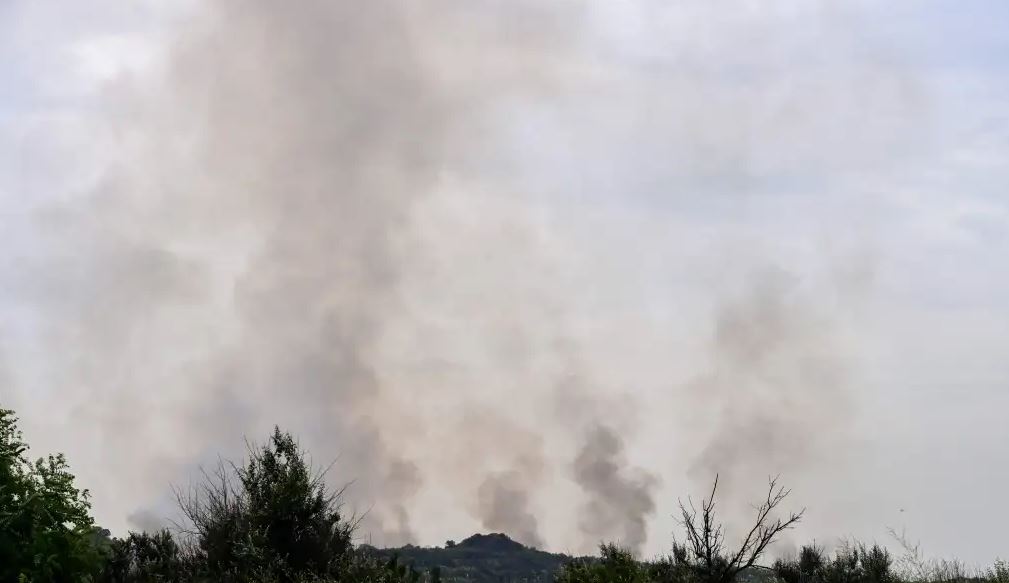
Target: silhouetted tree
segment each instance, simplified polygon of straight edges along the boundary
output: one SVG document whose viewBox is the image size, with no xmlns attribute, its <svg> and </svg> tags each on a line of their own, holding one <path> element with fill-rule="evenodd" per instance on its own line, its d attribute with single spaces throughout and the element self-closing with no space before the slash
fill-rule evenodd
<svg viewBox="0 0 1009 583">
<path fill-rule="evenodd" d="M 0 581 L 87 581 L 98 572 L 101 557 L 95 544 L 94 528 L 88 492 L 77 488 L 65 458 L 61 453 L 31 462 L 28 457 L 28 447 L 17 427 L 17 419 L 11 410 L 0 409 Z"/>
<path fill-rule="evenodd" d="M 577 560 L 567 565 L 556 578 L 556 583 L 648 583 L 653 580 L 649 575 L 645 565 L 637 561 L 631 553 L 612 544 L 605 544 L 600 546 L 600 559 L 588 561 L 584 560 Z"/>
<path fill-rule="evenodd" d="M 168 529 L 152 534 L 131 532 L 126 539 L 112 539 L 109 545 L 105 567 L 101 579 L 104 583 L 179 582 L 190 580 L 191 571 L 182 550 Z"/>
<path fill-rule="evenodd" d="M 824 570 L 827 565 L 827 558 L 822 548 L 815 545 L 806 545 L 801 548 L 797 559 L 778 558 L 773 564 L 772 569 L 785 583 L 815 583 L 823 580 Z"/>
<path fill-rule="evenodd" d="M 894 575 L 892 571 L 893 560 L 888 550 L 874 543 L 871 547 L 860 545 L 859 551 L 864 581 L 867 583 L 892 583 L 894 580 Z"/>
<path fill-rule="evenodd" d="M 268 443 L 258 448 L 250 446 L 248 462 L 243 466 L 221 463 L 214 475 L 204 474 L 204 483 L 185 494 L 177 490 L 177 500 L 188 522 L 182 529 L 195 539 L 192 552 L 207 574 L 222 579 L 247 580 L 254 577 L 267 577 L 286 583 L 306 576 L 323 577 L 339 577 L 351 559 L 353 525 L 341 516 L 339 502 L 340 492 L 329 492 L 324 484 L 324 472 L 312 472 L 293 436 L 276 428 Z"/>
<path fill-rule="evenodd" d="M 846 543 L 835 551 L 833 558 L 829 560 L 821 548 L 814 546 L 803 546 L 797 559 L 779 559 L 774 563 L 773 570 L 785 583 L 892 583 L 897 580 L 892 568 L 893 561 L 889 551 L 878 545 L 867 546 L 855 543 Z"/>
<path fill-rule="evenodd" d="M 772 518 L 772 513 L 791 492 L 778 486 L 776 479 L 770 480 L 766 500 L 757 506 L 753 524 L 736 550 L 731 552 L 725 548 L 724 528 L 715 515 L 718 479 L 716 475 L 710 495 L 702 501 L 700 513 L 691 504 L 685 505 L 680 501 L 681 523 L 686 531 L 686 546 L 701 578 L 710 583 L 731 583 L 740 572 L 753 566 L 780 533 L 796 524 L 801 518 L 804 511 L 789 514 L 787 518 Z"/>
</svg>

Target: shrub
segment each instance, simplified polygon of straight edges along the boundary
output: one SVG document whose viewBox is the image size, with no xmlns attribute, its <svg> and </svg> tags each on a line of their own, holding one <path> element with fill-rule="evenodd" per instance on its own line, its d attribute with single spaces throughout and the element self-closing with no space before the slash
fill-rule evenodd
<svg viewBox="0 0 1009 583">
<path fill-rule="evenodd" d="M 652 580 L 643 564 L 639 563 L 630 552 L 611 544 L 605 544 L 600 547 L 600 559 L 596 561 L 575 561 L 567 565 L 556 578 L 556 583 L 647 583 Z"/>
<path fill-rule="evenodd" d="M 94 528 L 88 492 L 77 488 L 65 458 L 61 453 L 31 462 L 28 457 L 28 447 L 17 427 L 17 419 L 12 411 L 0 409 L 0 581 L 89 581 L 98 573 L 101 558 L 93 538 Z"/>
<path fill-rule="evenodd" d="M 130 533 L 126 539 L 114 539 L 110 541 L 106 555 L 106 560 L 101 579 L 105 583 L 134 583 L 158 581 L 175 583 L 189 580 L 191 570 L 181 549 L 170 532 L 165 529 L 155 534 L 139 533 Z"/>
<path fill-rule="evenodd" d="M 351 567 L 351 536 L 354 525 L 341 517 L 339 502 L 340 492 L 328 492 L 323 479 L 323 473 L 312 471 L 293 437 L 275 428 L 269 442 L 260 448 L 249 447 L 249 459 L 243 467 L 221 463 L 214 476 L 204 474 L 205 482 L 185 495 L 177 491 L 177 498 L 188 522 L 182 530 L 192 538 L 191 554 L 202 572 L 219 580 L 244 580 L 267 577 L 283 582 L 294 581 L 310 577 L 335 577 Z"/>
</svg>

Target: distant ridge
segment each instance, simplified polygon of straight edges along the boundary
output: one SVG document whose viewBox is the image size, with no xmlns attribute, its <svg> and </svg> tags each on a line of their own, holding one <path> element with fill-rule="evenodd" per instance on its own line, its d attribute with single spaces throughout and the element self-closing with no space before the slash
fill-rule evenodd
<svg viewBox="0 0 1009 583">
<path fill-rule="evenodd" d="M 526 550 L 537 550 L 532 547 L 526 547 L 502 533 L 492 533 L 488 534 L 475 534 L 465 539 L 456 546 L 460 548 L 482 549 L 491 552 L 507 553 L 510 552 L 520 552 Z"/>
<path fill-rule="evenodd" d="M 446 583 L 466 582 L 479 583 L 500 583 L 515 582 L 544 583 L 552 581 L 556 573 L 567 563 L 575 558 L 567 555 L 551 553 L 525 546 L 502 533 L 473 534 L 459 543 L 448 541 L 444 547 L 420 547 L 412 545 L 396 548 L 379 549 L 368 546 L 369 551 L 386 560 L 396 557 L 401 563 L 425 572 L 438 566 L 441 570 L 441 580 Z"/>
</svg>

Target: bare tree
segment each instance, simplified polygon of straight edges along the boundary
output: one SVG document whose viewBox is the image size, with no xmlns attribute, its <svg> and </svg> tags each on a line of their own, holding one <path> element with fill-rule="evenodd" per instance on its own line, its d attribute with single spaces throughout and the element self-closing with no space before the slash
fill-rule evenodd
<svg viewBox="0 0 1009 583">
<path fill-rule="evenodd" d="M 716 475 L 710 496 L 702 501 L 699 514 L 690 498 L 685 506 L 681 499 L 679 505 L 682 517 L 680 521 L 686 531 L 686 546 L 701 577 L 710 583 L 731 583 L 740 572 L 755 565 L 770 544 L 781 532 L 794 526 L 801 518 L 805 510 L 789 514 L 787 518 L 773 518 L 772 513 L 791 492 L 777 485 L 777 478 L 770 479 L 766 499 L 755 507 L 756 515 L 752 526 L 736 551 L 730 553 L 726 551 L 724 526 L 717 521 L 715 511 L 716 506 L 715 499 L 719 477 Z"/>
<path fill-rule="evenodd" d="M 198 485 L 192 485 L 186 490 L 176 486 L 172 486 L 177 505 L 182 514 L 182 521 L 171 521 L 175 531 L 180 535 L 189 551 L 198 553 L 201 545 L 206 546 L 219 538 L 225 538 L 235 532 L 237 524 L 244 512 L 245 502 L 236 483 L 237 466 L 232 462 L 219 459 L 217 466 L 212 472 L 200 467 L 202 479 Z"/>
<path fill-rule="evenodd" d="M 920 542 L 912 543 L 903 529 L 899 532 L 892 527 L 887 527 L 888 532 L 901 548 L 904 553 L 896 559 L 896 563 L 901 575 L 905 580 L 918 582 L 929 581 L 965 581 L 971 579 L 980 579 L 984 577 L 985 573 L 969 566 L 958 559 L 930 559 L 925 557 L 920 548 Z"/>
</svg>

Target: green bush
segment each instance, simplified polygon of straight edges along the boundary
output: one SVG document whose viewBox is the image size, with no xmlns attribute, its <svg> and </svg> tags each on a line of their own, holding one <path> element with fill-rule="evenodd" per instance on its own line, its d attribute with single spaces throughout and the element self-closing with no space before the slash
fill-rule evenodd
<svg viewBox="0 0 1009 583">
<path fill-rule="evenodd" d="M 276 428 L 265 446 L 249 448 L 249 458 L 242 466 L 224 463 L 192 490 L 176 493 L 187 522 L 177 532 L 131 533 L 124 539 L 114 539 L 93 524 L 88 492 L 78 488 L 62 453 L 32 461 L 13 412 L 0 408 L 0 582 L 39 583 L 229 583 L 439 583 L 443 573 L 429 562 L 420 570 L 395 558 L 381 558 L 377 550 L 351 544 L 355 522 L 341 515 L 340 493 L 327 490 L 322 473 L 313 471 L 293 437 Z M 928 560 L 901 534 L 892 533 L 905 552 L 896 558 L 883 546 L 846 543 L 829 556 L 818 546 L 803 546 L 796 558 L 776 560 L 770 571 L 756 564 L 775 537 L 801 519 L 802 512 L 779 519 L 770 517 L 789 493 L 771 481 L 765 501 L 757 506 L 753 529 L 734 550 L 726 546 L 723 528 L 714 515 L 717 479 L 709 497 L 695 510 L 693 504 L 680 504 L 685 544 L 674 543 L 670 557 L 641 562 L 631 553 L 612 544 L 602 544 L 599 558 L 571 560 L 556 577 L 557 583 L 769 583 L 776 579 L 783 583 L 1009 583 L 1009 563 L 999 560 L 989 569 L 969 568 L 957 560 Z M 448 551 L 463 548 L 449 541 Z"/>
<path fill-rule="evenodd" d="M 556 579 L 557 583 L 695 583 L 699 580 L 696 566 L 689 562 L 686 548 L 674 543 L 672 556 L 652 561 L 639 561 L 628 551 L 611 544 L 605 544 L 600 547 L 600 558 L 588 560 L 583 559 L 574 561 L 565 566 Z"/>
<path fill-rule="evenodd" d="M 797 559 L 777 559 L 772 568 L 777 576 L 786 583 L 892 583 L 897 580 L 893 570 L 893 558 L 885 548 L 875 544 L 870 547 L 862 544 L 846 543 L 837 550 L 832 558 L 828 558 L 819 546 L 803 546 Z"/>
<path fill-rule="evenodd" d="M 630 552 L 611 544 L 605 544 L 600 547 L 600 559 L 591 561 L 582 560 L 573 562 L 565 567 L 556 579 L 557 583 L 647 583 L 651 580 L 645 565 L 637 561 Z"/>
<path fill-rule="evenodd" d="M 269 442 L 260 448 L 250 447 L 248 460 L 244 466 L 222 464 L 214 476 L 205 475 L 205 482 L 186 495 L 178 494 L 179 502 L 188 521 L 186 532 L 194 538 L 191 548 L 192 559 L 204 574 L 219 580 L 245 581 L 254 578 L 266 578 L 282 582 L 293 582 L 309 577 L 339 577 L 351 564 L 353 525 L 341 517 L 338 492 L 328 492 L 321 473 L 312 471 L 292 435 L 276 428 Z"/>
<path fill-rule="evenodd" d="M 52 581 L 85 582 L 93 580 L 100 568 L 101 558 L 94 540 L 94 528 L 88 492 L 77 488 L 65 458 L 61 453 L 31 462 L 28 456 L 28 447 L 17 427 L 17 419 L 11 410 L 0 409 L 0 581 L 24 581 L 47 582 Z"/>
<path fill-rule="evenodd" d="M 175 583 L 188 580 L 191 569 L 184 554 L 171 533 L 165 529 L 155 534 L 139 533 L 130 533 L 126 539 L 112 539 L 105 550 L 106 559 L 101 579 L 104 583 L 135 583 L 156 581 Z"/>
</svg>

